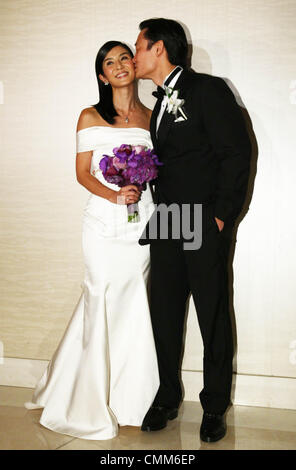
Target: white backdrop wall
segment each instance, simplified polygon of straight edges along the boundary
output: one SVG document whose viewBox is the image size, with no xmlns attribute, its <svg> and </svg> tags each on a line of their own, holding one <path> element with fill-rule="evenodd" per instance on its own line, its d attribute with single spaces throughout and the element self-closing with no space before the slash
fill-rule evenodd
<svg viewBox="0 0 296 470">
<path fill-rule="evenodd" d="M 235 403 L 292 408 L 296 408 L 295 234 L 294 203 L 295 195 L 296 31 L 296 4 L 294 0 L 161 0 L 63 0 L 0 0 L 0 73 L 1 203 L 0 214 L 1 228 L 0 251 L 1 275 L 0 384 L 34 386 L 58 344 L 80 295 L 84 271 L 81 244 L 82 211 L 88 194 L 75 180 L 75 128 L 80 111 L 99 100 L 94 69 L 95 56 L 100 46 L 109 39 L 122 40 L 133 46 L 138 33 L 138 24 L 142 19 L 159 16 L 177 19 L 185 26 L 193 50 L 192 67 L 196 70 L 225 78 L 237 96 L 238 102 L 247 108 L 256 137 L 253 141 L 253 173 L 257 170 L 250 208 L 238 228 L 233 264 L 234 282 L 234 333 L 237 345 L 233 399 Z M 202 344 L 193 304 L 190 300 L 183 365 L 185 399 L 197 400 L 202 381 Z M 139 82 L 139 93 L 143 103 L 152 108 L 154 100 L 150 93 L 155 87 L 150 81 Z"/>
</svg>

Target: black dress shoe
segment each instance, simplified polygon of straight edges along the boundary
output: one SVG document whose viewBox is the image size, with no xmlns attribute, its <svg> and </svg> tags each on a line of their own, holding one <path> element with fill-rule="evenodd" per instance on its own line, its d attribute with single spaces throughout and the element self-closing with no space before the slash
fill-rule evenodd
<svg viewBox="0 0 296 470">
<path fill-rule="evenodd" d="M 169 408 L 158 406 L 152 406 L 148 411 L 143 421 L 141 428 L 142 431 L 156 431 L 165 428 L 168 420 L 174 420 L 178 415 L 178 408 Z"/>
<path fill-rule="evenodd" d="M 226 432 L 226 426 L 222 415 L 213 414 L 204 412 L 203 418 L 200 430 L 200 437 L 202 441 L 207 442 L 215 442 L 219 440 L 225 436 Z"/>
</svg>

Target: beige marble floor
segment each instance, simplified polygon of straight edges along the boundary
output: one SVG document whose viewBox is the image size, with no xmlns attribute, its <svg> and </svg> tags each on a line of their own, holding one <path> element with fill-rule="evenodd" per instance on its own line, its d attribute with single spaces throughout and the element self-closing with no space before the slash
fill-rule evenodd
<svg viewBox="0 0 296 470">
<path fill-rule="evenodd" d="M 287 450 L 296 449 L 296 410 L 289 410 L 240 406 L 232 406 L 227 414 L 227 435 L 217 443 L 205 444 L 199 440 L 199 428 L 202 416 L 202 410 L 200 404 L 196 402 L 184 402 L 181 407 L 179 415 L 176 420 L 169 422 L 166 429 L 151 433 L 142 433 L 138 427 L 121 427 L 117 437 L 111 440 L 99 441 L 84 440 L 53 432 L 39 424 L 39 420 L 42 410 L 28 410 L 23 407 L 24 402 L 30 400 L 33 390 L 25 388 L 0 386 L 0 449 L 37 450 L 57 449 L 62 450 L 125 450 L 129 449 L 190 450 L 215 449 L 224 450 Z"/>
</svg>

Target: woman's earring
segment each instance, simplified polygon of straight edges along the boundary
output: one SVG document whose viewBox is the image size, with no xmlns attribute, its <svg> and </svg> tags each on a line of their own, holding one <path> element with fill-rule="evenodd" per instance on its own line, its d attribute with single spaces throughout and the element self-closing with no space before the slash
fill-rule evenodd
<svg viewBox="0 0 296 470">
<path fill-rule="evenodd" d="M 109 85 L 109 82 L 104 82 L 104 85 L 107 86 Z"/>
</svg>

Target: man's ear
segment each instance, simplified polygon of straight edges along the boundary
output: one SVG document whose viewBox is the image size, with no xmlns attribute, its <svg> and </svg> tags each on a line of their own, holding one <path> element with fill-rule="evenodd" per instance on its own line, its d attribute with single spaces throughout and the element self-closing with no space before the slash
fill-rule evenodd
<svg viewBox="0 0 296 470">
<path fill-rule="evenodd" d="M 108 82 L 105 77 L 101 74 L 99 74 L 99 78 L 104 84 L 107 83 L 108 83 Z"/>
<path fill-rule="evenodd" d="M 164 52 L 165 48 L 163 40 L 160 40 L 154 43 L 155 51 L 156 55 L 159 56 Z"/>
</svg>

